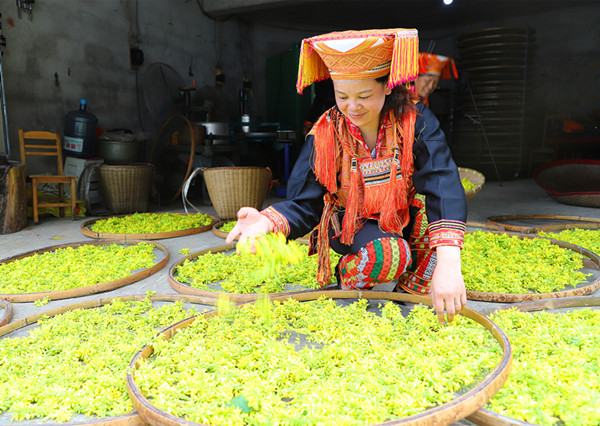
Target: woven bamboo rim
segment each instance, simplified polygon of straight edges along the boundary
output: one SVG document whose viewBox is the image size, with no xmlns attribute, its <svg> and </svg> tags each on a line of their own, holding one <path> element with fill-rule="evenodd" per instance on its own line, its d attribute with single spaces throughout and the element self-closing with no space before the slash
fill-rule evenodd
<svg viewBox="0 0 600 426">
<path fill-rule="evenodd" d="M 139 240 L 103 240 L 101 241 L 89 241 L 58 245 L 35 250 L 28 252 L 9 258 L 0 261 L 0 263 L 7 263 L 38 254 L 49 252 L 59 249 L 70 247 L 74 248 L 86 245 L 108 245 L 112 244 L 129 245 L 133 245 L 143 242 L 151 244 L 157 249 L 164 253 L 164 258 L 151 267 L 125 277 L 115 280 L 83 287 L 75 288 L 66 290 L 50 291 L 30 293 L 0 294 L 0 298 L 15 303 L 32 302 L 46 298 L 53 300 L 63 299 L 88 295 L 99 293 L 116 289 L 140 280 L 152 275 L 160 270 L 168 263 L 170 256 L 169 252 L 165 246 L 159 243 Z"/>
<path fill-rule="evenodd" d="M 154 233 L 132 234 L 108 233 L 100 233 L 91 230 L 91 226 L 95 223 L 106 218 L 100 218 L 89 220 L 83 223 L 80 228 L 82 234 L 91 238 L 104 239 L 137 240 L 145 240 L 164 239 L 190 235 L 196 234 L 208 231 L 218 220 L 215 216 L 207 214 L 212 220 L 210 224 L 199 227 L 182 230 Z M 114 217 L 125 217 L 131 215 L 128 214 L 124 215 L 111 216 Z M 195 213 L 176 213 L 182 215 L 192 215 Z"/>
<path fill-rule="evenodd" d="M 470 182 L 476 186 L 474 189 L 464 191 L 466 195 L 468 201 L 475 197 L 479 192 L 483 186 L 485 182 L 485 177 L 483 174 L 476 170 L 468 168 L 458 167 L 459 174 L 461 179 L 468 178 Z"/>
<path fill-rule="evenodd" d="M 552 299 L 526 302 L 505 307 L 501 307 L 491 310 L 501 310 L 505 309 L 516 308 L 520 310 L 529 312 L 545 310 L 565 308 L 584 307 L 600 306 L 600 297 L 591 297 L 575 297 L 559 299 Z M 507 425 L 526 426 L 536 426 L 530 423 L 499 414 L 482 406 L 478 411 L 467 417 L 468 420 L 483 426 L 503 426 Z"/>
<path fill-rule="evenodd" d="M 2 309 L 2 314 L 0 317 L 0 327 L 1 327 L 7 324 L 11 321 L 13 314 L 13 307 L 11 303 L 4 300 L 0 299 L 0 306 Z"/>
<path fill-rule="evenodd" d="M 600 193 L 593 194 L 591 193 L 587 193 L 585 194 L 563 194 L 559 195 L 553 194 L 549 194 L 550 197 L 561 203 L 565 204 L 578 206 L 600 208 Z"/>
<path fill-rule="evenodd" d="M 222 221 L 219 221 L 219 222 L 212 225 L 212 233 L 221 238 L 225 238 L 227 237 L 229 233 L 224 231 L 221 231 L 220 228 L 221 227 L 226 223 L 230 221 L 231 220 L 226 220 Z M 237 240 L 238 238 L 239 237 L 234 238 Z"/>
<path fill-rule="evenodd" d="M 536 234 L 540 232 L 550 232 L 566 230 L 571 229 L 584 229 L 595 230 L 600 229 L 600 221 L 597 223 L 589 223 L 585 222 L 579 223 L 561 223 L 545 225 L 538 226 L 529 228 L 524 231 L 524 233 L 532 233 Z"/>
<path fill-rule="evenodd" d="M 5 336 L 15 331 L 36 323 L 41 317 L 53 317 L 75 309 L 85 309 L 98 308 L 108 304 L 117 299 L 124 301 L 141 301 L 147 298 L 152 301 L 157 302 L 181 302 L 212 306 L 215 301 L 193 296 L 163 294 L 148 295 L 133 295 L 117 297 L 103 298 L 76 303 L 41 312 L 16 321 L 0 328 L 0 337 Z M 100 425 L 113 426 L 134 426 L 146 424 L 136 412 L 120 415 L 121 416 L 106 417 L 101 419 L 95 418 L 85 422 L 79 422 L 59 423 L 63 425 L 92 425 L 96 426 Z M 9 423 L 13 426 L 25 423 Z"/>
<path fill-rule="evenodd" d="M 175 269 L 187 260 L 193 260 L 204 254 L 211 253 L 216 253 L 233 249 L 235 248 L 236 242 L 230 244 L 222 245 L 202 250 L 189 255 L 172 265 L 169 269 L 168 279 L 170 284 L 173 289 L 182 294 L 196 295 L 204 297 L 218 299 L 219 297 L 226 296 L 235 303 L 239 303 L 255 301 L 260 297 L 267 296 L 271 298 L 282 297 L 299 294 L 329 291 L 338 287 L 334 284 L 330 285 L 320 289 L 296 290 L 287 292 L 273 293 L 252 293 L 246 294 L 221 292 L 197 289 L 188 284 L 180 282 L 175 278 Z"/>
<path fill-rule="evenodd" d="M 501 226 L 508 231 L 527 233 L 532 233 L 527 230 L 533 227 L 516 225 L 505 222 L 507 221 L 523 219 L 537 219 L 552 220 L 557 221 L 554 223 L 565 223 L 563 221 L 581 222 L 590 223 L 600 223 L 600 218 L 584 217 L 579 216 L 557 215 L 533 214 L 518 214 L 514 215 L 506 215 L 492 216 L 487 218 L 487 222 Z"/>
<path fill-rule="evenodd" d="M 503 386 L 509 375 L 512 361 L 512 351 L 509 340 L 503 331 L 489 319 L 477 312 L 465 307 L 458 313 L 477 322 L 487 329 L 497 341 L 503 350 L 503 355 L 497 366 L 476 386 L 448 403 L 428 409 L 418 414 L 401 419 L 384 422 L 380 425 L 447 425 L 466 417 L 480 408 Z M 153 353 L 153 346 L 146 346 L 134 356 L 130 364 L 130 370 L 127 374 L 126 382 L 129 394 L 135 408 L 142 418 L 150 424 L 171 425 L 198 425 L 198 423 L 190 422 L 172 415 L 155 407 L 149 400 L 144 397 L 133 378 L 132 371 L 138 368 L 139 364 Z M 294 299 L 300 301 L 312 301 L 324 296 L 336 299 L 359 299 L 399 301 L 432 306 L 431 300 L 427 297 L 403 293 L 368 291 L 320 291 L 279 297 L 272 300 L 281 300 Z M 160 333 L 167 339 L 173 336 L 177 331 L 190 325 L 197 318 L 195 317 L 177 323 Z M 218 313 L 214 310 L 202 315 L 208 318 Z"/>
<path fill-rule="evenodd" d="M 502 232 L 506 230 L 503 226 L 491 223 L 485 222 L 471 221 L 467 221 L 466 224 L 467 228 L 473 228 L 485 230 L 489 230 Z"/>
<path fill-rule="evenodd" d="M 468 299 L 501 303 L 510 303 L 530 301 L 543 299 L 560 298 L 588 295 L 600 288 L 600 276 L 587 284 L 581 284 L 571 289 L 564 290 L 548 293 L 526 293 L 522 294 L 485 292 L 469 290 L 466 291 Z M 585 267 L 593 268 L 600 270 L 600 256 L 588 250 L 573 244 L 567 243 L 563 241 L 548 239 L 551 243 L 563 248 L 575 251 L 585 257 L 583 261 Z M 512 235 L 522 239 L 528 238 L 529 239 L 542 238 L 532 235 L 514 234 Z M 487 231 L 498 234 L 502 234 L 501 232 Z"/>
</svg>

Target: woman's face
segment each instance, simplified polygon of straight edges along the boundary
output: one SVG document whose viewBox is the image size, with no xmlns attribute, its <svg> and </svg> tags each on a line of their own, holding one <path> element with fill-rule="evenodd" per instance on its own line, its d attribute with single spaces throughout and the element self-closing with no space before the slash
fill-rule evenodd
<svg viewBox="0 0 600 426">
<path fill-rule="evenodd" d="M 440 77 L 437 75 L 427 74 L 423 74 L 418 76 L 415 82 L 415 86 L 417 94 L 422 98 L 428 98 L 437 88 L 439 83 Z"/>
<path fill-rule="evenodd" d="M 385 100 L 386 95 L 391 94 L 391 89 L 385 84 L 378 82 L 374 79 L 367 80 L 333 80 L 336 103 L 340 111 L 354 124 L 362 131 L 367 130 L 379 129 L 380 116 Z"/>
</svg>

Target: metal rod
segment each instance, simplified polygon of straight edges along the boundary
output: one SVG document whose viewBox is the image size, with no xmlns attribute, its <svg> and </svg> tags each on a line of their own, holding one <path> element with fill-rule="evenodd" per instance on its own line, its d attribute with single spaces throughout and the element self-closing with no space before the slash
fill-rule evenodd
<svg viewBox="0 0 600 426">
<path fill-rule="evenodd" d="M 502 181 L 498 170 L 496 164 L 495 159 L 484 128 L 479 111 L 477 107 L 475 99 L 471 89 L 470 82 L 468 78 L 466 81 L 467 86 L 477 117 L 477 122 L 479 126 L 489 152 L 491 160 L 499 182 L 499 185 L 502 186 Z"/>
<path fill-rule="evenodd" d="M 5 46 L 5 38 L 1 35 L 2 23 L 2 16 L 0 12 L 0 98 L 2 113 L 2 124 L 4 136 L 5 151 L 10 159 L 10 155 L 11 157 L 10 148 L 9 137 L 7 115 L 5 95 L 4 82 L 2 67 L 2 46 Z"/>
</svg>

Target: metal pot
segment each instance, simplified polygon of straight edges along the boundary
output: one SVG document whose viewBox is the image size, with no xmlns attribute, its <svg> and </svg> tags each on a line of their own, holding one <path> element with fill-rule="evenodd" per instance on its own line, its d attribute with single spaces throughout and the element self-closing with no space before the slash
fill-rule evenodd
<svg viewBox="0 0 600 426">
<path fill-rule="evenodd" d="M 127 141 L 105 140 L 96 140 L 96 155 L 104 159 L 106 164 L 116 164 L 135 163 L 140 161 L 140 148 L 141 146 L 139 141 Z"/>
</svg>

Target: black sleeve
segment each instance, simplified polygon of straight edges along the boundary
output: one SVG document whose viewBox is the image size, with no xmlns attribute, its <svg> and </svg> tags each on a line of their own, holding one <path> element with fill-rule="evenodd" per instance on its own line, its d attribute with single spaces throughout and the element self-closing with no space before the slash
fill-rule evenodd
<svg viewBox="0 0 600 426">
<path fill-rule="evenodd" d="M 294 239 L 302 236 L 309 232 L 319 223 L 324 206 L 323 196 L 327 190 L 317 181 L 313 169 L 313 144 L 314 136 L 308 135 L 296 161 L 287 183 L 287 200 L 277 203 L 272 206 L 288 220 L 290 228 L 290 233 L 289 238 Z"/>
<path fill-rule="evenodd" d="M 415 140 L 413 148 L 416 172 L 413 176 L 413 181 L 416 191 L 426 196 L 426 210 L 429 223 L 441 220 L 453 220 L 467 222 L 467 206 L 465 193 L 460 178 L 457 167 L 453 159 L 444 133 L 440 127 L 439 122 L 430 109 L 421 103 L 417 103 L 418 114 L 415 126 Z"/>
</svg>

